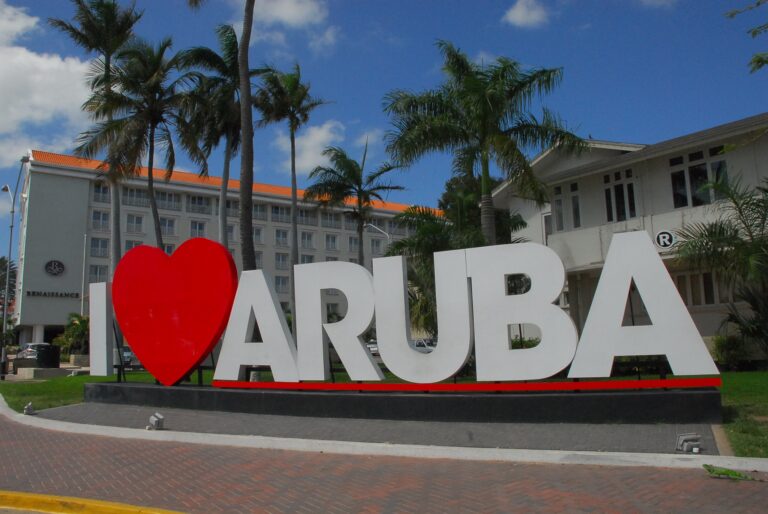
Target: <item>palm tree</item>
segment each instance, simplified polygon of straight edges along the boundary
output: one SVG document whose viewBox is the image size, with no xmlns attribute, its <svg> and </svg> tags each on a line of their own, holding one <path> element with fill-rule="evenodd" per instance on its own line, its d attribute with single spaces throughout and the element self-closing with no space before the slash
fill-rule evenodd
<svg viewBox="0 0 768 514">
<path fill-rule="evenodd" d="M 240 117 L 238 51 L 237 34 L 231 25 L 219 25 L 216 30 L 221 54 L 206 47 L 196 47 L 183 52 L 180 58 L 184 67 L 196 67 L 211 73 L 200 82 L 197 94 L 203 101 L 192 103 L 196 111 L 191 115 L 203 150 L 207 156 L 224 138 L 224 161 L 222 175 L 222 185 L 219 195 L 219 231 L 221 244 L 228 248 L 226 203 L 231 159 L 236 155 L 240 145 L 241 126 Z M 251 77 L 258 75 L 262 70 L 253 69 L 249 71 Z"/>
<path fill-rule="evenodd" d="M 254 97 L 254 106 L 260 111 L 262 118 L 259 123 L 260 126 L 287 120 L 289 128 L 291 151 L 291 289 L 291 305 L 292 313 L 295 300 L 294 274 L 293 267 L 298 263 L 297 183 L 296 170 L 296 133 L 300 127 L 308 122 L 311 112 L 325 102 L 310 95 L 310 84 L 301 82 L 301 69 L 296 63 L 292 73 L 285 73 L 275 70 L 268 70 L 263 77 L 263 83 Z"/>
<path fill-rule="evenodd" d="M 686 262 L 701 269 L 714 270 L 721 278 L 723 283 L 733 284 L 734 289 L 734 299 L 742 301 L 749 305 L 752 313 L 751 317 L 744 314 L 731 303 L 727 320 L 737 325 L 742 335 L 761 344 L 767 355 L 768 353 L 768 180 L 755 189 L 745 187 L 737 180 L 709 183 L 704 187 L 714 190 L 718 199 L 713 207 L 719 215 L 715 221 L 690 224 L 677 231 L 679 242 L 676 248 L 679 256 Z"/>
<path fill-rule="evenodd" d="M 583 149 L 584 142 L 566 129 L 560 119 L 548 109 L 543 109 L 541 121 L 529 112 L 536 96 L 551 92 L 561 81 L 562 69 L 539 69 L 524 71 L 516 61 L 501 57 L 488 66 L 473 63 L 465 54 L 448 42 L 440 40 L 437 45 L 443 55 L 446 81 L 436 89 L 418 93 L 396 90 L 386 95 L 384 109 L 390 116 L 395 128 L 387 134 L 388 150 L 396 162 L 408 166 L 431 151 L 448 151 L 453 153 L 453 172 L 471 174 L 479 170 L 482 188 L 481 205 L 481 223 L 484 237 L 489 244 L 495 244 L 494 211 L 491 196 L 490 164 L 491 160 L 516 184 L 521 193 L 543 203 L 546 199 L 545 189 L 534 177 L 524 152 L 533 147 L 557 146 L 570 151 Z"/>
<path fill-rule="evenodd" d="M 253 182 L 253 169 L 254 163 L 252 105 L 249 58 L 249 51 L 254 12 L 255 0 L 245 0 L 244 5 L 243 26 L 238 49 L 238 58 L 241 136 L 240 204 L 240 228 L 243 270 L 251 270 L 256 269 L 256 259 L 254 243 L 252 238 L 253 204 L 252 194 Z M 206 0 L 187 0 L 191 8 L 199 8 Z"/>
<path fill-rule="evenodd" d="M 142 12 L 136 11 L 133 5 L 125 9 L 121 9 L 114 0 L 72 0 L 76 10 L 73 24 L 59 19 L 49 19 L 49 23 L 69 36 L 75 43 L 89 52 L 97 52 L 100 56 L 100 63 L 96 66 L 102 71 L 98 81 L 93 82 L 94 88 L 101 84 L 103 93 L 111 92 L 113 83 L 112 71 L 112 61 L 114 56 L 133 35 L 133 28 L 142 16 Z M 108 168 L 106 176 L 110 186 L 111 220 L 111 234 L 112 246 L 110 268 L 110 277 L 114 272 L 121 256 L 120 206 L 119 185 L 121 177 L 112 166 Z"/>
<path fill-rule="evenodd" d="M 390 163 L 384 163 L 375 171 L 366 175 L 364 171 L 367 153 L 367 141 L 360 164 L 339 147 L 329 147 L 322 154 L 330 159 L 331 166 L 317 166 L 308 177 L 316 181 L 306 189 L 304 195 L 305 199 L 317 201 L 324 206 L 351 206 L 350 215 L 355 219 L 358 239 L 358 263 L 364 265 L 363 235 L 365 226 L 371 219 L 372 203 L 374 199 L 383 200 L 382 195 L 391 191 L 404 190 L 402 186 L 392 184 L 383 181 L 383 176 L 399 167 Z"/>
<path fill-rule="evenodd" d="M 84 106 L 97 119 L 107 119 L 80 135 L 76 152 L 82 156 L 90 157 L 104 148 L 108 149 L 107 159 L 113 167 L 128 175 L 136 174 L 145 158 L 148 171 L 148 195 L 154 223 L 156 245 L 162 249 L 163 243 L 157 204 L 154 191 L 154 164 L 155 150 L 159 147 L 165 154 L 166 179 L 169 179 L 175 165 L 175 152 L 172 130 L 176 130 L 180 136 L 180 142 L 193 161 L 200 165 L 203 173 L 208 171 L 204 152 L 195 146 L 196 138 L 183 114 L 189 110 L 190 96 L 184 89 L 198 76 L 188 72 L 184 73 L 179 55 L 165 56 L 172 44 L 170 38 L 165 38 L 155 48 L 143 41 L 136 40 L 129 44 L 118 55 L 120 68 L 116 78 L 117 92 L 95 92 Z"/>
</svg>

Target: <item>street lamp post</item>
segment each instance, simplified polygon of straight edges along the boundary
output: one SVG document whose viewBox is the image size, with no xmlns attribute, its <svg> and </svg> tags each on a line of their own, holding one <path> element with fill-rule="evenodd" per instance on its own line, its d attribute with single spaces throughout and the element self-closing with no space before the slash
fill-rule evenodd
<svg viewBox="0 0 768 514">
<path fill-rule="evenodd" d="M 0 374 L 4 374 L 7 360 L 6 351 L 6 340 L 7 322 L 9 299 L 11 260 L 15 214 L 15 202 L 20 180 L 24 165 L 30 161 L 29 156 L 23 156 L 20 161 L 20 166 L 16 181 L 15 188 L 11 192 L 10 185 L 4 185 L 0 191 L 8 193 L 11 200 L 10 215 L 11 220 L 10 225 L 8 251 L 6 265 L 6 276 L 4 293 L 3 308 L 2 333 L 3 337 L 2 342 L 2 349 L 0 357 Z"/>
<path fill-rule="evenodd" d="M 365 227 L 369 227 L 374 229 L 375 230 L 386 236 L 388 241 L 388 246 L 391 242 L 391 238 L 390 234 L 379 227 L 371 223 L 367 223 L 366 222 Z"/>
</svg>

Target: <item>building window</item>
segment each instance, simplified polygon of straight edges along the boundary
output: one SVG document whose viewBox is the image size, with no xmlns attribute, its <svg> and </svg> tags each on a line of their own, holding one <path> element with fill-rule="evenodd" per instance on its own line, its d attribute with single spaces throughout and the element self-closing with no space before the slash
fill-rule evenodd
<svg viewBox="0 0 768 514">
<path fill-rule="evenodd" d="M 382 253 L 382 240 L 380 239 L 375 239 L 375 238 L 370 240 L 371 251 L 372 255 L 381 255 Z"/>
<path fill-rule="evenodd" d="M 190 223 L 190 237 L 205 237 L 205 224 L 204 222 L 192 220 Z"/>
<path fill-rule="evenodd" d="M 161 235 L 168 236 L 176 236 L 176 230 L 175 219 L 171 218 L 166 218 L 160 217 L 159 220 L 161 232 Z"/>
<path fill-rule="evenodd" d="M 562 190 L 561 186 L 556 186 L 554 189 L 554 200 L 552 206 L 552 214 L 555 220 L 555 230 L 559 232 L 564 230 L 564 222 L 563 205 Z"/>
<path fill-rule="evenodd" d="M 580 213 L 580 203 L 578 183 L 571 183 L 569 188 L 571 195 L 570 197 L 572 220 L 573 229 L 580 228 L 581 224 Z"/>
<path fill-rule="evenodd" d="M 606 219 L 607 223 L 615 221 L 619 222 L 637 217 L 634 184 L 634 176 L 631 168 L 623 171 L 614 172 L 612 179 L 610 175 L 604 175 L 603 181 L 606 186 L 604 190 Z"/>
<path fill-rule="evenodd" d="M 349 258 L 349 260 L 350 263 L 359 264 L 359 262 L 358 258 L 354 257 Z"/>
<path fill-rule="evenodd" d="M 340 229 L 342 224 L 341 219 L 341 214 L 337 213 L 327 212 L 321 212 L 321 223 L 322 227 L 329 228 L 333 228 Z"/>
<path fill-rule="evenodd" d="M 89 283 L 93 283 L 108 282 L 108 265 L 89 265 Z"/>
<path fill-rule="evenodd" d="M 263 240 L 262 239 L 262 228 L 257 226 L 252 226 L 252 236 L 254 244 L 262 244 Z"/>
<path fill-rule="evenodd" d="M 552 233 L 552 217 L 551 213 L 547 213 L 542 216 L 543 232 L 543 237 L 545 246 L 548 242 L 548 238 Z"/>
<path fill-rule="evenodd" d="M 336 321 L 340 318 L 339 307 L 339 303 L 326 303 L 326 318 L 327 322 L 332 322 Z"/>
<path fill-rule="evenodd" d="M 231 217 L 235 217 L 239 216 L 239 211 L 240 203 L 238 200 L 230 199 L 226 199 L 226 212 L 227 216 Z"/>
<path fill-rule="evenodd" d="M 94 230 L 102 231 L 109 230 L 109 213 L 105 211 L 94 210 L 92 213 L 92 218 L 91 223 L 93 231 Z"/>
<path fill-rule="evenodd" d="M 165 191 L 155 191 L 155 195 L 157 207 L 161 209 L 170 210 L 181 211 L 181 194 L 173 193 Z"/>
<path fill-rule="evenodd" d="M 164 244 L 163 246 L 163 250 L 166 254 L 171 255 L 175 250 L 175 245 L 173 244 Z"/>
<path fill-rule="evenodd" d="M 211 198 L 209 197 L 196 195 L 194 196 L 188 196 L 187 210 L 188 212 L 206 214 L 211 214 Z"/>
<path fill-rule="evenodd" d="M 123 204 L 125 205 L 143 207 L 149 207 L 149 200 L 147 191 L 142 189 L 132 188 L 124 188 L 123 193 Z"/>
<path fill-rule="evenodd" d="M 325 237 L 325 249 L 334 251 L 338 249 L 337 244 L 337 236 L 334 234 L 326 234 Z"/>
<path fill-rule="evenodd" d="M 258 269 L 262 269 L 263 267 L 263 253 L 260 251 L 256 251 L 255 254 L 256 268 Z"/>
<path fill-rule="evenodd" d="M 275 268 L 279 270 L 289 270 L 289 254 L 285 253 L 275 253 Z"/>
<path fill-rule="evenodd" d="M 349 251 L 352 252 L 357 252 L 359 249 L 359 238 L 356 236 L 351 236 L 350 235 L 348 244 L 349 246 Z"/>
<path fill-rule="evenodd" d="M 311 255 L 302 254 L 300 257 L 300 263 L 302 264 L 306 264 L 313 263 L 314 261 L 314 257 L 315 256 Z"/>
<path fill-rule="evenodd" d="M 327 261 L 325 262 L 334 262 L 338 261 L 338 257 L 334 256 L 327 256 L 325 260 Z"/>
<path fill-rule="evenodd" d="M 229 224 L 227 224 L 226 228 L 228 241 L 235 241 L 236 239 L 236 234 L 235 225 Z"/>
<path fill-rule="evenodd" d="M 708 159 L 704 159 L 704 152 L 700 151 L 688 154 L 688 165 L 685 169 L 684 157 L 680 156 L 670 159 L 672 192 L 674 208 L 681 208 L 691 206 L 695 207 L 709 204 L 722 197 L 719 192 L 703 187 L 710 182 L 722 182 L 727 181 L 727 162 L 722 158 L 723 146 L 717 146 L 708 149 Z"/>
<path fill-rule="evenodd" d="M 272 221 L 275 222 L 290 223 L 290 207 L 272 206 Z"/>
<path fill-rule="evenodd" d="M 267 220 L 267 206 L 263 204 L 255 204 L 254 202 L 252 210 L 253 215 L 253 219 L 265 221 Z"/>
<path fill-rule="evenodd" d="M 110 193 L 109 186 L 103 182 L 95 182 L 93 188 L 94 198 L 93 196 L 94 202 L 103 203 L 110 203 Z"/>
<path fill-rule="evenodd" d="M 277 293 L 288 293 L 290 288 L 289 283 L 289 277 L 285 276 L 281 276 L 277 275 L 279 276 L 275 276 L 275 288 Z"/>
<path fill-rule="evenodd" d="M 286 247 L 289 245 L 288 240 L 288 231 L 283 229 L 275 229 L 275 245 L 279 247 Z"/>
<path fill-rule="evenodd" d="M 313 233 L 309 232 L 301 232 L 301 248 L 308 249 L 314 249 L 313 238 Z"/>
<path fill-rule="evenodd" d="M 142 242 L 137 240 L 126 240 L 125 246 L 125 250 L 126 252 L 142 244 Z"/>
<path fill-rule="evenodd" d="M 139 215 L 131 214 L 127 214 L 127 233 L 143 233 L 143 216 Z"/>
<path fill-rule="evenodd" d="M 317 222 L 316 211 L 309 209 L 299 209 L 297 219 L 298 217 L 297 223 L 304 225 L 316 226 Z"/>
<path fill-rule="evenodd" d="M 109 253 L 108 254 L 109 239 L 99 238 L 91 238 L 90 253 L 91 257 L 108 257 Z"/>
<path fill-rule="evenodd" d="M 284 314 L 288 314 L 292 311 L 290 311 L 290 306 L 289 302 L 280 302 L 280 307 Z"/>
<path fill-rule="evenodd" d="M 732 294 L 731 289 L 726 282 L 721 279 L 711 272 L 680 273 L 675 275 L 674 279 L 681 297 L 686 305 L 690 306 L 713 305 L 718 303 L 725 304 L 729 303 L 732 299 Z"/>
</svg>

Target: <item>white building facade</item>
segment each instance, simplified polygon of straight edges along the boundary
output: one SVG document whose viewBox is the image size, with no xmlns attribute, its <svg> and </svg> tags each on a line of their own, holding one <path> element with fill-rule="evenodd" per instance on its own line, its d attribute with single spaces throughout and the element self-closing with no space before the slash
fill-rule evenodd
<svg viewBox="0 0 768 514">
<path fill-rule="evenodd" d="M 621 232 L 644 230 L 654 239 L 661 233 L 657 248 L 665 263 L 702 336 L 709 337 L 719 333 L 733 290 L 712 271 L 688 268 L 676 258 L 675 247 L 667 245 L 667 235 L 688 224 L 711 221 L 718 217 L 715 192 L 701 188 L 705 183 L 723 178 L 736 179 L 744 186 L 755 187 L 768 178 L 768 112 L 652 145 L 644 145 L 588 140 L 589 150 L 577 156 L 546 150 L 532 161 L 533 172 L 548 187 L 551 203 L 543 208 L 517 196 L 512 185 L 504 182 L 492 193 L 496 207 L 520 213 L 528 224 L 527 228 L 514 234 L 550 246 L 560 257 L 566 267 L 569 311 L 579 330 L 583 328 L 613 234 Z M 633 292 L 627 306 L 625 324 L 651 324 L 637 294 Z"/>
<path fill-rule="evenodd" d="M 109 184 L 102 179 L 98 161 L 34 150 L 25 168 L 21 198 L 15 321 L 20 333 L 20 342 L 49 342 L 62 330 L 69 313 L 88 313 L 88 283 L 106 281 L 110 278 L 111 217 Z M 345 215 L 346 208 L 320 208 L 315 204 L 301 201 L 304 192 L 299 191 L 298 231 L 300 263 L 339 260 L 357 262 L 359 244 L 364 245 L 365 265 L 370 269 L 372 258 L 384 256 L 390 242 L 406 236 L 409 229 L 393 221 L 393 217 L 409 206 L 388 202 L 374 202 L 373 223 L 377 228 L 367 227 L 362 241 L 358 240 L 355 221 Z M 218 241 L 218 196 L 221 185 L 220 177 L 201 178 L 191 173 L 175 171 L 169 181 L 163 182 L 165 170 L 155 170 L 155 187 L 165 252 L 171 253 L 188 238 L 203 237 Z M 255 184 L 252 234 L 256 249 L 257 267 L 265 270 L 273 279 L 281 304 L 287 310 L 290 292 L 290 187 Z M 123 253 L 140 244 L 154 245 L 154 231 L 146 184 L 146 169 L 138 177 L 121 183 L 121 246 Z M 241 264 L 240 232 L 238 222 L 240 182 L 233 180 L 228 183 L 227 220 L 229 248 L 240 271 Z M 326 291 L 323 302 L 328 314 L 346 312 L 343 294 Z"/>
</svg>

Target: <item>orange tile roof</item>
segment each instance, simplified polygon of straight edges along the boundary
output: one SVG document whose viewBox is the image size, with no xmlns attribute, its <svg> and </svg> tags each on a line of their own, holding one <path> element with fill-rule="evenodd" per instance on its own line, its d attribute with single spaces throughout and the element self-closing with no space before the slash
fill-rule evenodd
<svg viewBox="0 0 768 514">
<path fill-rule="evenodd" d="M 103 161 L 82 158 L 74 156 L 54 153 L 37 150 L 32 150 L 32 162 L 86 170 L 103 170 Z M 221 177 L 211 176 L 205 177 L 189 172 L 174 170 L 171 175 L 170 182 L 204 185 L 220 188 L 222 183 Z M 254 183 L 252 190 L 256 193 L 290 198 L 291 192 L 290 187 L 259 183 Z M 407 209 L 410 205 L 392 202 L 386 202 L 375 200 L 371 203 L 374 209 L 396 212 L 401 212 Z M 228 183 L 228 190 L 239 190 L 241 181 L 232 179 Z M 152 173 L 159 177 L 164 177 L 166 173 L 165 169 L 154 168 Z M 146 177 L 148 173 L 147 167 L 140 167 L 139 177 Z M 345 203 L 349 205 L 355 205 L 355 199 L 348 199 Z M 303 198 L 304 190 L 298 189 L 298 197 Z"/>
</svg>

